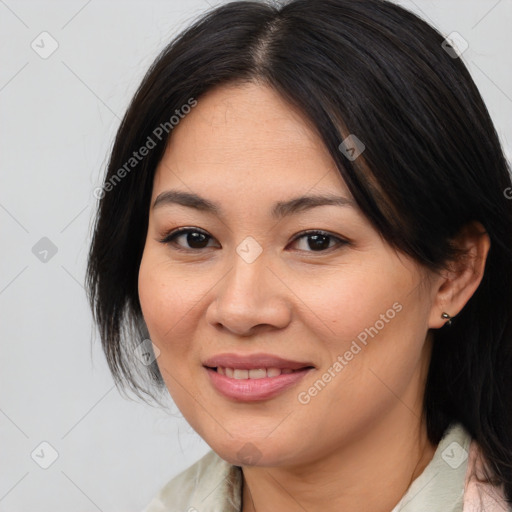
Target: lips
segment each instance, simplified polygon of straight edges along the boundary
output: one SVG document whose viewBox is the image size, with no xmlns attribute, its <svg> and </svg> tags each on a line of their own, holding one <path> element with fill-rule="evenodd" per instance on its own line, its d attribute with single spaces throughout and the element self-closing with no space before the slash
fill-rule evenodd
<svg viewBox="0 0 512 512">
<path fill-rule="evenodd" d="M 217 392 L 225 398 L 239 402 L 251 402 L 269 400 L 279 395 L 289 389 L 295 386 L 313 370 L 312 368 L 295 370 L 290 373 L 283 373 L 274 377 L 268 377 L 253 379 L 250 378 L 244 379 L 231 378 L 216 371 L 216 370 L 206 367 L 205 370 L 210 382 Z"/>
<path fill-rule="evenodd" d="M 303 362 L 285 359 L 274 355 L 261 353 L 248 355 L 244 356 L 231 353 L 226 353 L 214 356 L 204 361 L 203 365 L 208 368 L 217 369 L 218 367 L 242 370 L 248 370 L 267 369 L 274 368 L 282 370 L 297 370 L 314 367 L 310 362 Z"/>
<path fill-rule="evenodd" d="M 279 395 L 288 389 L 298 384 L 309 372 L 315 368 L 311 363 L 291 360 L 268 354 L 254 354 L 247 356 L 242 356 L 234 354 L 221 354 L 208 359 L 203 363 L 211 384 L 223 397 L 239 402 L 249 402 L 269 400 Z"/>
</svg>

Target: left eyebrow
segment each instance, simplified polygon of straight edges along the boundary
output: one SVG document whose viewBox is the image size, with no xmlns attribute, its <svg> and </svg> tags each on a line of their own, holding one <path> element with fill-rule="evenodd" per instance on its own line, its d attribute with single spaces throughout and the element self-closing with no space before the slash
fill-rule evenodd
<svg viewBox="0 0 512 512">
<path fill-rule="evenodd" d="M 272 217 L 279 219 L 284 217 L 320 206 L 330 205 L 356 208 L 355 203 L 351 200 L 342 196 L 328 195 L 311 195 L 295 198 L 290 200 L 277 202 L 272 209 Z"/>
<path fill-rule="evenodd" d="M 276 219 L 279 219 L 320 206 L 330 205 L 357 208 L 353 201 L 345 197 L 333 195 L 310 195 L 299 197 L 284 201 L 280 201 L 274 204 L 271 211 L 271 216 Z M 177 190 L 168 190 L 158 195 L 153 204 L 152 209 L 166 205 L 178 204 L 187 207 L 192 208 L 219 216 L 223 216 L 223 211 L 220 205 L 196 194 Z"/>
</svg>

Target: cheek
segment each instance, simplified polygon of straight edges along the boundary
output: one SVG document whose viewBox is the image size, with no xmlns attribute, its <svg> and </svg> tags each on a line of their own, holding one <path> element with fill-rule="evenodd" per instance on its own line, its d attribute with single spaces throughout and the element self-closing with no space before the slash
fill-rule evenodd
<svg viewBox="0 0 512 512">
<path fill-rule="evenodd" d="M 337 398 L 347 404 L 351 404 L 350 409 L 368 416 L 365 421 L 369 421 L 369 417 L 375 417 L 398 402 L 397 397 L 401 397 L 402 402 L 412 407 L 419 387 L 422 374 L 421 367 L 426 361 L 425 341 L 426 331 L 424 324 L 425 313 L 415 300 L 404 300 L 402 293 L 401 301 L 391 302 L 385 305 L 381 304 L 373 311 L 367 311 L 366 323 L 352 324 L 354 328 L 341 348 L 331 353 L 333 361 L 341 354 L 344 367 L 341 373 L 342 379 L 338 380 Z"/>
<path fill-rule="evenodd" d="M 186 335 L 186 322 L 189 318 L 191 305 L 187 299 L 186 292 L 186 287 L 178 286 L 177 278 L 171 270 L 168 263 L 157 258 L 149 251 L 145 251 L 139 268 L 138 285 L 139 299 L 143 315 L 151 340 L 159 348 L 160 353 L 156 361 L 167 388 L 169 392 L 181 410 L 187 410 L 186 397 L 182 397 L 183 391 L 179 383 L 187 383 L 187 374 L 184 370 L 187 366 L 184 362 L 191 349 L 189 339 Z"/>
<path fill-rule="evenodd" d="M 187 389 L 193 387 L 193 374 L 197 366 L 198 345 L 194 342 L 197 338 L 196 332 L 201 324 L 202 302 L 213 285 L 212 278 L 208 276 L 206 271 L 199 272 L 197 268 L 191 269 L 172 260 L 158 248 L 149 245 L 144 252 L 139 269 L 138 282 L 139 298 L 144 319 L 152 342 L 159 348 L 160 352 L 157 363 L 169 391 L 179 406 L 187 409 L 186 401 L 190 396 L 183 391 L 182 384 L 187 383 Z"/>
<path fill-rule="evenodd" d="M 301 295 L 309 309 L 310 325 L 319 325 L 324 331 L 331 344 L 341 349 L 344 343 L 353 339 L 378 322 L 382 325 L 381 315 L 385 315 L 385 320 L 392 318 L 396 315 L 396 311 L 393 307 L 394 302 L 400 302 L 410 289 L 410 283 L 402 276 L 396 276 L 388 269 L 372 269 L 367 267 L 363 269 L 337 270 L 336 274 L 329 276 L 316 286 L 303 291 Z M 362 333 L 361 338 L 365 339 Z"/>
<path fill-rule="evenodd" d="M 140 264 L 138 279 L 138 291 L 142 312 L 152 340 L 161 349 L 168 349 L 168 344 L 166 340 L 171 339 L 176 327 L 185 316 L 190 308 L 186 293 L 187 288 L 164 261 L 159 260 L 149 251 L 145 251 Z"/>
<path fill-rule="evenodd" d="M 367 269 L 363 272 L 352 272 L 338 279 L 323 283 L 321 287 L 308 295 L 309 300 L 311 324 L 319 325 L 324 334 L 321 338 L 328 353 L 325 370 L 338 361 L 341 365 L 330 371 L 336 374 L 332 388 L 333 394 L 325 393 L 324 398 L 328 401 L 335 400 L 335 395 L 347 393 L 346 400 L 351 403 L 379 402 L 389 392 L 381 380 L 387 383 L 398 392 L 411 378 L 422 356 L 422 347 L 425 339 L 428 304 L 417 291 L 417 275 L 403 271 L 398 273 L 394 267 Z"/>
</svg>

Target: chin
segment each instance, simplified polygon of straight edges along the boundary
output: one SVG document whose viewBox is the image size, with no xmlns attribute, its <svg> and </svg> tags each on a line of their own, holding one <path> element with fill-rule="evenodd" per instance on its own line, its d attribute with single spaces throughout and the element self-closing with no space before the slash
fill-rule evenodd
<svg viewBox="0 0 512 512">
<path fill-rule="evenodd" d="M 277 443 L 273 442 L 268 439 L 252 439 L 246 438 L 234 441 L 228 439 L 226 443 L 214 443 L 210 444 L 211 448 L 223 459 L 229 463 L 238 466 L 255 466 L 268 467 L 277 466 L 287 462 L 286 459 L 293 450 L 289 449 L 281 443 Z"/>
</svg>

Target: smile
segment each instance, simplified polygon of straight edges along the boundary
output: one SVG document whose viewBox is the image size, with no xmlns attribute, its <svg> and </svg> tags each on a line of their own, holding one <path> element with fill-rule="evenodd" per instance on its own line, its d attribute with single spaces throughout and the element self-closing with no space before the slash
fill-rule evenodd
<svg viewBox="0 0 512 512">
<path fill-rule="evenodd" d="M 254 379 L 271 378 L 276 377 L 282 374 L 288 374 L 298 370 L 287 368 L 277 368 L 273 367 L 269 368 L 247 369 L 243 369 L 224 367 L 220 366 L 215 369 L 220 374 L 232 378 L 240 380 L 243 379 Z"/>
</svg>

